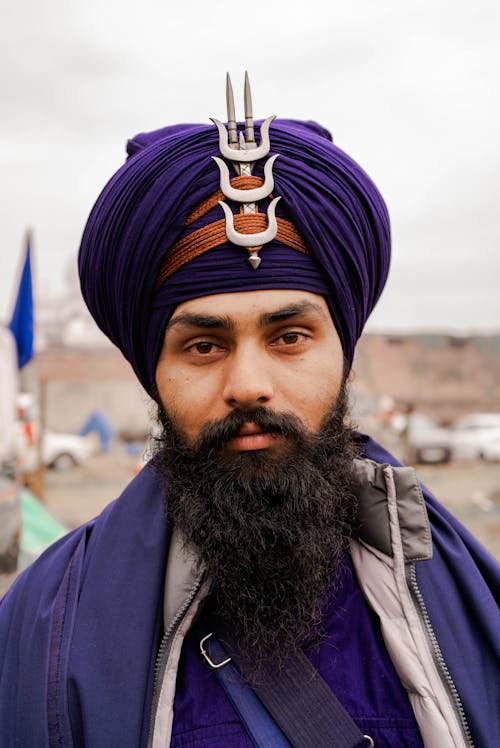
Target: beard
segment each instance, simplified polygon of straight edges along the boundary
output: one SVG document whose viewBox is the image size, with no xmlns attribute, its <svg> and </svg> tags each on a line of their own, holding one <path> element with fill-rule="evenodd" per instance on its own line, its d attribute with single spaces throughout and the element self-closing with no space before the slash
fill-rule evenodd
<svg viewBox="0 0 500 748">
<path fill-rule="evenodd" d="M 217 618 L 223 627 L 229 627 L 242 652 L 251 652 L 251 670 L 256 674 L 260 664 L 272 653 L 274 661 L 282 661 L 286 654 L 310 643 L 320 634 L 322 612 L 329 589 L 335 584 L 356 515 L 356 501 L 350 486 L 354 450 L 351 429 L 344 424 L 347 408 L 347 393 L 344 385 L 334 406 L 324 419 L 318 433 L 309 432 L 294 414 L 278 414 L 263 406 L 250 410 L 235 410 L 222 420 L 205 424 L 195 444 L 190 445 L 162 406 L 157 407 L 161 430 L 153 462 L 165 482 L 165 505 L 168 518 L 181 532 L 185 541 L 194 547 L 212 582 L 212 589 L 204 614 Z M 278 448 L 237 452 L 224 449 L 228 441 L 236 436 L 243 425 L 249 421 L 277 437 Z"/>
</svg>

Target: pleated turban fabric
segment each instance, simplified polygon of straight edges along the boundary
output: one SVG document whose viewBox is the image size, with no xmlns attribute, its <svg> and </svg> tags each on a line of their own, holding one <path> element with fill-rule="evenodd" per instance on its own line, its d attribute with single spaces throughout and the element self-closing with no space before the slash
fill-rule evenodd
<svg viewBox="0 0 500 748">
<path fill-rule="evenodd" d="M 385 203 L 370 177 L 346 154 L 333 143 L 328 132 L 315 123 L 276 119 L 270 127 L 271 155 L 280 154 L 273 166 L 274 182 L 273 196 L 281 196 L 275 215 L 294 224 L 309 252 L 300 252 L 277 239 L 263 246 L 259 254 L 262 263 L 256 271 L 248 264 L 248 250 L 226 242 L 186 262 L 162 282 L 158 282 L 172 247 L 191 233 L 224 217 L 218 203 L 186 226 L 187 217 L 219 189 L 220 171 L 211 157 L 219 155 L 217 127 L 210 125 L 177 125 L 137 136 L 128 142 L 128 160 L 110 180 L 95 203 L 84 231 L 79 254 L 79 269 L 83 296 L 98 325 L 130 362 L 146 391 L 155 395 L 155 371 L 167 324 L 177 305 L 190 299 L 218 293 L 271 289 L 301 289 L 324 295 L 347 361 L 350 366 L 358 338 L 386 283 L 390 259 L 390 225 Z M 253 174 L 262 177 L 265 158 L 255 166 Z M 227 201 L 235 214 L 240 206 Z M 259 143 L 259 124 L 255 124 L 256 139 Z M 265 214 L 266 205 L 258 207 Z"/>
</svg>

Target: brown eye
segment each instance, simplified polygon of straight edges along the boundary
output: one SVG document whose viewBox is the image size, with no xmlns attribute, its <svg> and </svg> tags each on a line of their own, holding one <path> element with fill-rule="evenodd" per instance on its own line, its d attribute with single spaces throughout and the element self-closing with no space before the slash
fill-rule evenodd
<svg viewBox="0 0 500 748">
<path fill-rule="evenodd" d="M 198 353 L 203 354 L 208 354 L 212 352 L 214 348 L 214 344 L 210 342 L 204 341 L 197 343 L 193 346 Z"/>
<path fill-rule="evenodd" d="M 304 341 L 307 336 L 297 331 L 291 331 L 282 334 L 274 341 L 273 345 L 280 346 L 289 346 L 296 345 Z"/>
<path fill-rule="evenodd" d="M 270 342 L 270 346 L 284 353 L 294 354 L 302 351 L 309 341 L 311 337 L 311 335 L 305 332 L 298 330 L 289 330 L 281 334 L 276 338 Z"/>
</svg>

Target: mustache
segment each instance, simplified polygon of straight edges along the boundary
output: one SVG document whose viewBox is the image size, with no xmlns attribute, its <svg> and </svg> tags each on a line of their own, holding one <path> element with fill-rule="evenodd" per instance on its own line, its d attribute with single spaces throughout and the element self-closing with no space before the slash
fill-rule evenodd
<svg viewBox="0 0 500 748">
<path fill-rule="evenodd" d="M 236 408 L 222 419 L 206 423 L 201 430 L 195 447 L 203 451 L 220 450 L 232 439 L 238 436 L 241 429 L 245 424 L 252 423 L 264 432 L 277 436 L 300 441 L 312 437 L 298 416 L 292 413 L 277 413 L 266 407 L 260 406 L 250 410 Z"/>
</svg>

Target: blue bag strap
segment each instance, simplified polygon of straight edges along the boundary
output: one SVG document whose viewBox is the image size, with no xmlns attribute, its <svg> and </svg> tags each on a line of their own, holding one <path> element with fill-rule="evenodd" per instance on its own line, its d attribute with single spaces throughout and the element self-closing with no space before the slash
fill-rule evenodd
<svg viewBox="0 0 500 748">
<path fill-rule="evenodd" d="M 279 727 L 269 714 L 256 694 L 244 680 L 237 669 L 228 658 L 223 646 L 216 638 L 210 636 L 210 642 L 206 642 L 205 656 L 216 673 L 219 680 L 233 706 L 239 715 L 246 730 L 250 737 L 255 748 L 291 748 L 291 745 Z"/>
<path fill-rule="evenodd" d="M 252 688 L 245 681 L 220 642 L 210 633 L 200 641 L 200 650 L 206 661 L 215 671 L 228 696 L 239 714 L 256 748 L 277 748 L 283 746 L 298 748 L 357 748 L 374 744 L 372 739 L 362 733 L 326 683 L 302 652 L 290 656 L 282 668 L 273 667 L 272 663 L 259 678 L 258 684 Z"/>
</svg>

